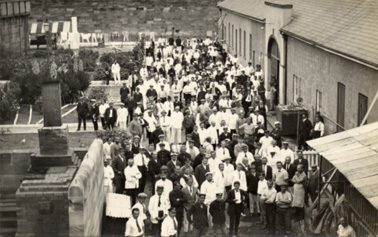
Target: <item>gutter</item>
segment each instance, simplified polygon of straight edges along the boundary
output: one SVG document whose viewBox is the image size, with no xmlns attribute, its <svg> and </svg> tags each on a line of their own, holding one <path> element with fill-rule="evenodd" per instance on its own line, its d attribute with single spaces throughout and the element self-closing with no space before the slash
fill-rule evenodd
<svg viewBox="0 0 378 237">
<path fill-rule="evenodd" d="M 352 55 L 347 55 L 344 53 L 337 51 L 325 46 L 323 46 L 313 41 L 308 40 L 303 37 L 297 35 L 286 31 L 282 29 L 280 30 L 283 35 L 287 35 L 300 41 L 318 48 L 322 49 L 322 50 L 341 57 L 357 63 L 373 69 L 376 70 L 378 70 L 378 65 L 372 63 L 362 59 L 356 57 L 350 56 Z"/>
</svg>

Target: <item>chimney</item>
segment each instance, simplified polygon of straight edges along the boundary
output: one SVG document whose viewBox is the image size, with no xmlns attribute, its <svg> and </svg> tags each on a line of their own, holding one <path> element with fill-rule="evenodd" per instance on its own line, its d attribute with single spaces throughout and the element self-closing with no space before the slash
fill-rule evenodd
<svg viewBox="0 0 378 237">
<path fill-rule="evenodd" d="M 293 5 L 291 2 L 287 1 L 269 0 L 270 1 L 265 1 L 266 9 L 266 22 L 271 23 L 275 23 L 275 24 L 277 28 L 281 28 L 290 23 L 292 17 L 292 13 Z"/>
</svg>

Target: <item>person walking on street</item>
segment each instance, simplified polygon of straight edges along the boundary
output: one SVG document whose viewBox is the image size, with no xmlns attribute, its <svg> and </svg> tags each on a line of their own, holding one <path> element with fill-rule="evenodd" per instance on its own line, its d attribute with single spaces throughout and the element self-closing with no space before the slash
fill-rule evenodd
<svg viewBox="0 0 378 237">
<path fill-rule="evenodd" d="M 207 207 L 204 203 L 206 196 L 206 195 L 201 193 L 199 196 L 198 202 L 191 207 L 187 213 L 187 218 L 189 222 L 189 224 L 193 224 L 193 229 L 192 236 L 205 236 L 209 226 L 207 215 L 208 213 Z"/>
<path fill-rule="evenodd" d="M 228 192 L 226 202 L 229 203 L 228 211 L 227 211 L 230 218 L 230 222 L 229 227 L 230 225 L 229 234 L 231 236 L 236 235 L 237 237 L 238 233 L 238 230 L 240 222 L 240 218 L 242 214 L 244 206 L 244 201 L 245 203 L 248 198 L 247 194 L 244 190 L 240 189 L 240 182 L 235 180 L 234 185 L 234 189 L 233 189 Z"/>
<path fill-rule="evenodd" d="M 210 204 L 210 208 L 209 211 L 212 217 L 213 226 L 214 230 L 214 235 L 222 234 L 220 235 L 225 236 L 226 236 L 226 228 L 225 221 L 226 223 L 225 207 L 226 205 L 224 200 L 223 199 L 223 193 L 217 193 L 216 196 L 216 200 L 215 200 Z"/>
</svg>

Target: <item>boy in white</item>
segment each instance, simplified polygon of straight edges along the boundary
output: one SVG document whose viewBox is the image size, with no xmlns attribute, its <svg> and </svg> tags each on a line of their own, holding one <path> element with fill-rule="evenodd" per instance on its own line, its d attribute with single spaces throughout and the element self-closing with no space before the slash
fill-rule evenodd
<svg viewBox="0 0 378 237">
<path fill-rule="evenodd" d="M 114 177 L 114 172 L 112 167 L 110 165 L 109 167 L 109 162 L 110 161 L 106 160 L 104 162 L 104 180 L 103 184 L 105 189 L 105 194 L 109 193 L 113 193 L 113 186 L 112 181 Z"/>
<path fill-rule="evenodd" d="M 174 111 L 172 112 L 171 116 L 172 120 L 171 118 L 172 135 L 171 133 L 172 139 L 171 143 L 176 144 L 181 143 L 181 133 L 184 117 L 182 113 L 181 111 L 180 113 L 180 107 L 178 106 L 176 106 Z"/>
<path fill-rule="evenodd" d="M 111 69 L 115 83 L 115 84 L 119 84 L 121 83 L 120 78 L 120 66 L 116 60 L 112 65 Z"/>
</svg>

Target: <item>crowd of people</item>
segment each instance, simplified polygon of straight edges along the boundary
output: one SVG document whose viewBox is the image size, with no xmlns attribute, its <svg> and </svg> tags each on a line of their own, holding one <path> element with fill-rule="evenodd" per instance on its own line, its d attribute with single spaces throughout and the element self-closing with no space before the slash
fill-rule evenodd
<svg viewBox="0 0 378 237">
<path fill-rule="evenodd" d="M 96 131 L 100 120 L 103 129 L 112 130 L 118 127 L 121 135 L 107 138 L 103 146 L 105 164 L 104 181 L 107 191 L 130 196 L 132 204 L 132 217 L 126 222 L 125 236 L 142 236 L 146 234 L 155 236 L 204 235 L 213 229 L 216 234 L 237 236 L 240 220 L 249 216 L 259 216 L 261 228 L 266 229 L 268 234 L 275 234 L 279 231 L 285 234 L 291 234 L 291 220 L 303 221 L 305 204 L 316 199 L 318 190 L 318 174 L 316 166 L 310 167 L 301 150 L 307 146 L 306 142 L 313 134 L 324 135 L 324 127 L 320 114 L 314 127 L 304 114 L 300 127 L 300 144 L 295 153 L 281 136 L 281 125 L 277 120 L 272 130 L 267 128 L 267 113 L 276 104 L 275 97 L 265 98 L 264 73 L 260 65 L 256 65 L 256 70 L 250 62 L 245 68 L 239 63 L 237 57 L 229 56 L 218 41 L 196 39 L 182 40 L 178 37 L 148 42 L 145 63 L 139 71 L 130 72 L 128 78 L 120 78 L 115 69 L 114 77 L 117 83 L 123 84 L 120 90 L 121 103 L 118 109 L 106 101 L 94 102 L 89 110 L 85 109 L 85 102 L 78 102 L 79 130 L 82 122 L 89 113 Z M 151 182 L 151 190 L 146 190 L 146 182 Z M 147 193 L 152 193 L 147 206 Z M 226 213 L 230 218 L 226 224 Z"/>
</svg>

